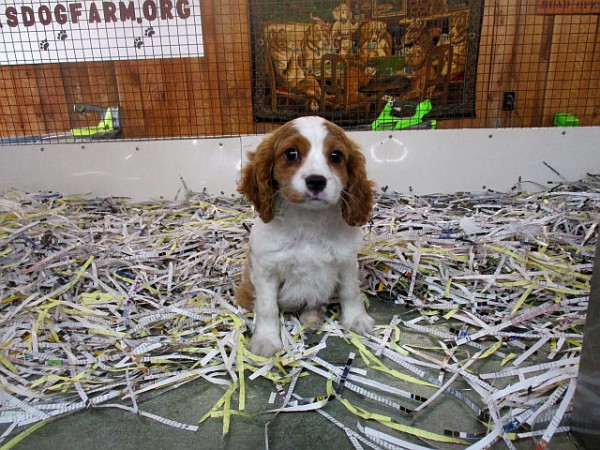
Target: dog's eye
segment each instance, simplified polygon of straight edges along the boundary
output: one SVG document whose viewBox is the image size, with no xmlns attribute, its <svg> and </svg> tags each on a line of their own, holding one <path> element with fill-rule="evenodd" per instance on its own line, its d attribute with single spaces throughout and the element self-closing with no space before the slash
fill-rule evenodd
<svg viewBox="0 0 600 450">
<path fill-rule="evenodd" d="M 297 148 L 289 148 L 285 150 L 284 155 L 285 159 L 289 162 L 296 162 L 300 160 L 300 154 Z"/>
<path fill-rule="evenodd" d="M 333 150 L 330 154 L 330 161 L 334 164 L 338 164 L 342 162 L 343 160 L 343 155 L 341 151 L 337 150 Z"/>
</svg>

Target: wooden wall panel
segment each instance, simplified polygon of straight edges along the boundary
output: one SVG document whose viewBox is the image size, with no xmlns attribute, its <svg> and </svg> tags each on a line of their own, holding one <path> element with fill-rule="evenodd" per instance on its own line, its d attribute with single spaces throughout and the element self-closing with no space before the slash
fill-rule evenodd
<svg viewBox="0 0 600 450">
<path fill-rule="evenodd" d="M 55 64 L 49 65 L 35 65 L 35 76 L 38 82 L 39 90 L 41 111 L 44 122 L 44 127 L 45 133 L 63 133 L 70 129 L 68 109 L 64 99 L 66 95 L 60 66 Z"/>
<path fill-rule="evenodd" d="M 506 112 L 502 111 L 503 92 L 510 83 L 513 72 L 519 21 L 519 5 L 513 0 L 497 0 L 495 5 L 494 16 L 493 38 L 490 77 L 489 84 L 487 88 L 488 93 L 486 109 L 487 113 L 487 120 L 481 125 L 492 128 L 501 126 L 506 118 Z"/>
<path fill-rule="evenodd" d="M 551 118 L 557 112 L 575 112 L 587 118 L 589 113 L 588 103 L 594 90 L 593 81 L 597 84 L 597 74 L 593 73 L 594 61 L 594 51 L 597 47 L 598 39 L 598 16 L 592 15 L 581 15 L 579 16 L 557 16 L 555 20 L 551 58 L 547 73 L 548 81 L 546 85 L 546 97 L 543 117 L 546 122 L 542 125 L 551 125 Z"/>
<path fill-rule="evenodd" d="M 252 118 L 252 92 L 250 62 L 250 56 L 248 10 L 247 0 L 231 0 L 227 2 L 217 2 L 213 4 L 216 21 L 215 47 L 219 73 L 219 93 L 222 112 L 223 135 L 231 135 L 253 133 Z"/>
<path fill-rule="evenodd" d="M 114 63 L 115 73 L 115 81 L 117 88 L 123 133 L 123 137 L 129 138 L 142 137 L 146 136 L 146 120 L 144 112 L 144 103 L 142 91 L 143 88 L 140 73 L 140 64 L 136 61 L 119 61 Z"/>
<path fill-rule="evenodd" d="M 11 136 L 62 132 L 74 127 L 97 124 L 98 116 L 83 117 L 71 111 L 75 103 L 91 103 L 106 107 L 120 105 L 124 138 L 148 138 L 237 135 L 268 131 L 276 124 L 254 123 L 252 103 L 252 62 L 248 0 L 202 0 L 201 5 L 205 56 L 201 58 L 34 65 L 0 67 L 0 136 Z M 438 128 L 551 126 L 554 112 L 566 111 L 581 117 L 583 125 L 600 125 L 600 23 L 598 15 L 538 15 L 534 1 L 486 0 L 482 27 L 476 90 L 476 117 L 439 121 Z M 517 108 L 511 112 L 501 110 L 504 91 L 515 91 Z"/>
<path fill-rule="evenodd" d="M 13 90 L 7 94 L 9 104 L 11 105 L 10 112 L 16 126 L 16 134 L 31 135 L 44 134 L 46 131 L 41 99 L 41 94 L 38 86 L 38 82 L 34 65 L 12 66 L 7 74 L 12 78 L 13 86 Z"/>
<path fill-rule="evenodd" d="M 590 81 L 590 86 L 589 88 L 590 92 L 586 106 L 586 112 L 589 112 L 589 116 L 594 123 L 600 124 L 600 38 L 597 37 L 600 35 L 600 18 L 599 16 L 595 34 L 597 36 L 594 48 L 593 57 L 594 59 L 592 67 L 592 75 Z"/>
<path fill-rule="evenodd" d="M 210 94 L 213 92 L 218 92 L 218 79 L 216 72 L 212 73 L 210 69 L 211 65 L 203 62 L 199 59 L 189 59 L 184 62 L 186 68 L 185 72 L 186 76 L 186 89 L 190 111 L 191 133 L 206 136 L 222 134 L 222 128 L 220 119 L 221 111 L 219 98 Z"/>
<path fill-rule="evenodd" d="M 490 93 L 488 89 L 492 73 L 492 61 L 494 44 L 495 8 L 495 3 L 493 1 L 485 3 L 481 37 L 480 42 L 477 74 L 476 95 L 476 112 L 478 120 L 485 123 L 488 119 L 488 111 L 487 107 Z M 461 126 L 462 120 L 453 126 Z"/>
<path fill-rule="evenodd" d="M 546 83 L 546 73 L 548 65 L 548 50 L 551 44 L 552 34 L 552 28 L 548 28 L 553 24 L 553 16 L 541 16 L 536 14 L 536 5 L 531 2 L 521 3 L 518 11 L 519 17 L 519 25 L 516 33 L 514 59 L 514 65 L 507 84 L 499 86 L 500 89 L 516 91 L 518 109 L 514 112 L 502 112 L 505 126 L 515 127 L 528 126 L 541 126 L 541 116 L 543 105 L 543 93 Z"/>
<path fill-rule="evenodd" d="M 19 128 L 18 123 L 19 118 L 16 114 L 16 102 L 15 98 L 17 94 L 15 90 L 15 86 L 12 73 L 12 67 L 8 66 L 0 66 L 0 113 L 2 117 L 0 121 L 0 136 L 6 137 L 14 135 Z"/>
<path fill-rule="evenodd" d="M 517 73 L 521 73 L 525 70 L 529 70 L 533 72 L 525 81 L 525 91 L 523 97 L 523 108 L 516 111 L 522 111 L 525 116 L 523 120 L 523 126 L 540 127 L 544 125 L 544 104 L 547 82 L 547 74 L 550 61 L 554 23 L 554 16 L 545 16 L 541 17 L 535 16 L 531 40 L 535 42 L 528 44 L 530 47 L 530 52 L 524 52 L 522 60 L 526 67 L 518 69 Z M 529 93 L 530 88 L 533 92 Z M 522 93 L 523 89 L 519 92 Z"/>
<path fill-rule="evenodd" d="M 222 74 L 220 68 L 221 64 L 219 58 L 220 52 L 217 52 L 217 33 L 222 31 L 222 26 L 217 27 L 217 20 L 215 6 L 218 2 L 208 1 L 202 4 L 205 57 L 203 60 L 198 60 L 200 70 L 199 77 L 193 77 L 196 82 L 193 95 L 196 107 L 196 115 L 200 121 L 205 121 L 207 129 L 206 135 L 223 135 L 223 123 L 221 119 L 223 113 L 220 95 L 214 95 L 214 93 L 220 93 L 220 83 L 219 79 Z"/>
<path fill-rule="evenodd" d="M 94 121 L 93 119 L 80 114 L 76 114 L 72 107 L 76 104 L 81 103 L 96 104 L 100 106 L 105 106 L 98 103 L 94 103 L 92 96 L 88 67 L 89 63 L 71 63 L 67 64 L 60 64 L 62 77 L 65 93 L 65 97 L 64 101 L 69 116 L 70 128 L 81 127 L 87 125 L 93 125 Z"/>
<path fill-rule="evenodd" d="M 439 128 L 504 127 L 523 127 L 552 126 L 554 113 L 568 112 L 580 117 L 583 126 L 600 126 L 599 68 L 600 36 L 599 15 L 538 15 L 535 2 L 499 0 L 486 1 L 478 69 L 476 118 L 437 122 Z M 511 112 L 503 111 L 501 99 L 505 91 L 516 91 L 516 110 Z"/>
</svg>

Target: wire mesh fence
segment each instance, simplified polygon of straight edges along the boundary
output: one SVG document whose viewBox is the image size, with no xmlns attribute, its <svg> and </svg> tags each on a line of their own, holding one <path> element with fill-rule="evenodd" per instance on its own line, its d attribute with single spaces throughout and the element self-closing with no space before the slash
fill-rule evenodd
<svg viewBox="0 0 600 450">
<path fill-rule="evenodd" d="M 2 144 L 54 140 L 127 138 L 140 139 L 233 136 L 262 133 L 295 116 L 319 114 L 350 129 L 376 129 L 418 127 L 459 128 L 600 125 L 600 1 L 562 2 L 536 0 L 286 0 L 171 0 L 85 1 L 11 0 L 0 5 L 0 136 Z"/>
</svg>

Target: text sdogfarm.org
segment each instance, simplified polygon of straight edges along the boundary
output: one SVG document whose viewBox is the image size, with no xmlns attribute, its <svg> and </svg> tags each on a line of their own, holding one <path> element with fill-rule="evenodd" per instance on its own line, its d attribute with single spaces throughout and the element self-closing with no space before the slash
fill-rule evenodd
<svg viewBox="0 0 600 450">
<path fill-rule="evenodd" d="M 189 19 L 191 12 L 188 0 L 141 0 L 136 2 L 132 1 L 120 1 L 84 2 L 68 2 L 49 5 L 29 6 L 16 6 L 0 7 L 0 27 L 4 25 L 11 27 L 23 26 L 28 27 L 39 25 L 46 26 L 54 24 L 63 25 L 70 23 L 75 24 L 80 22 L 97 23 L 136 22 L 141 23 L 145 20 L 151 22 L 156 20 Z"/>
</svg>

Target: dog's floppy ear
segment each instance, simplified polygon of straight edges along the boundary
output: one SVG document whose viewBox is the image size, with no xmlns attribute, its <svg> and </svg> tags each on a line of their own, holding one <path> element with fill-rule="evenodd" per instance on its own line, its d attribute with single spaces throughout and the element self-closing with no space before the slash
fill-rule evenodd
<svg viewBox="0 0 600 450">
<path fill-rule="evenodd" d="M 247 198 L 254 206 L 260 218 L 266 223 L 270 222 L 274 216 L 274 198 L 277 186 L 273 176 L 274 154 L 275 139 L 274 134 L 267 137 L 263 140 L 255 151 L 248 154 L 249 162 L 242 168 L 241 179 L 237 190 Z"/>
<path fill-rule="evenodd" d="M 374 201 L 374 183 L 367 178 L 365 158 L 361 151 L 360 147 L 354 142 L 350 140 L 350 148 L 349 157 L 347 162 L 348 182 L 347 186 L 343 192 L 343 199 L 341 203 L 343 219 L 351 226 L 361 226 L 367 223 L 370 218 Z"/>
</svg>

